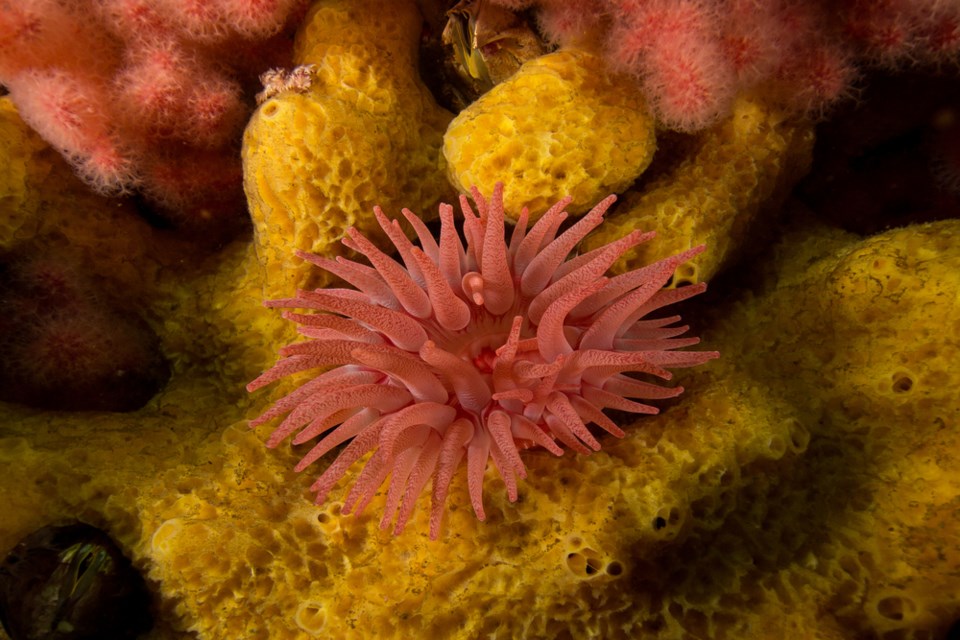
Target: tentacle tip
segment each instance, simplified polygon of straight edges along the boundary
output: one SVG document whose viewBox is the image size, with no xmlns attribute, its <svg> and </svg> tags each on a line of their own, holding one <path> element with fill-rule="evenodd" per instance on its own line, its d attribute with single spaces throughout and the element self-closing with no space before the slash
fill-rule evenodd
<svg viewBox="0 0 960 640">
<path fill-rule="evenodd" d="M 313 439 L 313 436 L 306 436 L 304 431 L 304 433 L 299 434 L 293 438 L 292 443 L 294 445 L 300 445 Z"/>
<path fill-rule="evenodd" d="M 616 194 L 610 194 L 595 205 L 587 215 L 592 215 L 599 216 L 601 220 L 602 220 L 608 210 L 617 200 Z"/>
</svg>

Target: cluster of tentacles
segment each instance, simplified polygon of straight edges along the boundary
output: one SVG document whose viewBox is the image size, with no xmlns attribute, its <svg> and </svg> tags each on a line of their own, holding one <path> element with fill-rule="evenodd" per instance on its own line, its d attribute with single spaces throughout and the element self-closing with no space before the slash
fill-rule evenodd
<svg viewBox="0 0 960 640">
<path fill-rule="evenodd" d="M 351 228 L 343 244 L 366 257 L 370 266 L 342 258 L 330 259 L 302 252 L 298 255 L 356 287 L 298 291 L 297 297 L 266 302 L 271 307 L 312 310 L 319 313 L 283 312 L 307 339 L 282 348 L 279 362 L 247 386 L 250 392 L 299 371 L 322 370 L 250 423 L 253 427 L 285 415 L 267 442 L 273 448 L 294 433 L 294 445 L 321 438 L 296 467 L 302 470 L 341 444 L 348 443 L 313 485 L 319 505 L 352 464 L 373 451 L 344 501 L 342 513 L 361 512 L 390 475 L 381 527 L 386 528 L 396 515 L 395 533 L 403 530 L 427 481 L 432 480 L 431 538 L 437 538 L 451 481 L 465 457 L 469 497 L 477 517 L 483 521 L 482 484 L 488 460 L 492 459 L 513 502 L 517 497 L 517 479 L 527 475 L 519 450 L 536 445 L 562 456 L 561 444 L 585 454 L 602 446 L 587 426 L 592 423 L 618 438 L 624 433 L 604 412 L 605 408 L 650 415 L 658 409 L 638 401 L 674 397 L 682 392 L 682 387 L 664 387 L 631 374 L 669 380 L 667 368 L 692 367 L 718 356 L 716 352 L 674 351 L 700 342 L 698 338 L 680 337 L 689 327 L 675 326 L 680 316 L 646 319 L 654 311 L 704 291 L 705 284 L 663 289 L 676 267 L 703 251 L 702 245 L 634 271 L 611 277 L 604 276 L 619 256 L 655 234 L 636 231 L 604 247 L 571 258 L 578 243 L 599 224 L 615 197 L 608 197 L 561 233 L 569 199 L 561 200 L 528 229 L 527 211 L 522 212 L 507 244 L 501 183 L 488 201 L 474 188 L 476 214 L 465 196 L 461 196 L 463 245 L 450 204 L 440 206 L 441 228 L 439 242 L 416 215 L 404 208 L 403 215 L 417 233 L 419 248 L 377 207 L 375 215 L 400 257 L 395 260 Z"/>
</svg>

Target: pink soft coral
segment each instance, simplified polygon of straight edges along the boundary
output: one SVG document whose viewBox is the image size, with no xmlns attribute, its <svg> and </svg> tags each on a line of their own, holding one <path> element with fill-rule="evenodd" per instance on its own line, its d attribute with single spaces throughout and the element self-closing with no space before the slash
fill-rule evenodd
<svg viewBox="0 0 960 640">
<path fill-rule="evenodd" d="M 659 119 L 666 127 L 687 131 L 705 128 L 730 111 L 734 96 L 743 91 L 763 90 L 797 111 L 818 115 L 851 92 L 859 69 L 873 65 L 900 67 L 919 63 L 944 68 L 956 66 L 960 49 L 960 3 L 952 0 L 846 0 L 839 2 L 799 2 L 792 0 L 539 0 L 533 2 L 543 34 L 562 46 L 584 46 L 584 33 L 593 37 L 592 45 L 602 49 L 610 66 L 631 75 L 639 82 Z M 513 1 L 491 0 L 508 7 Z"/>
<path fill-rule="evenodd" d="M 245 208 L 237 149 L 242 128 L 253 106 L 252 96 L 244 96 L 243 83 L 252 89 L 257 73 L 289 57 L 290 33 L 307 0 L 78 0 L 72 3 L 55 0 L 0 0 L 0 83 L 7 87 L 24 120 L 62 153 L 92 188 L 107 195 L 140 191 L 168 221 L 183 227 L 200 226 L 205 232 L 218 225 L 233 226 L 244 222 Z M 197 173 L 188 180 L 172 181 L 168 165 L 183 156 Z M 199 170 L 195 158 L 202 158 L 205 166 Z M 221 180 L 226 174 L 232 175 L 230 185 Z M 255 69 L 248 64 L 258 58 Z"/>
<path fill-rule="evenodd" d="M 357 287 L 299 292 L 296 298 L 268 302 L 267 306 L 318 310 L 317 314 L 284 313 L 309 340 L 283 347 L 279 363 L 247 386 L 250 392 L 298 371 L 334 367 L 304 383 L 251 423 L 253 427 L 286 414 L 267 442 L 272 448 L 294 433 L 294 445 L 323 436 L 295 468 L 302 470 L 342 443 L 349 442 L 313 486 L 320 504 L 351 465 L 369 452 L 374 452 L 345 499 L 343 513 L 362 511 L 389 474 L 391 479 L 381 527 L 387 527 L 399 507 L 394 532 L 402 531 L 425 484 L 433 479 L 430 536 L 436 539 L 451 479 L 465 456 L 470 500 L 477 517 L 483 521 L 482 480 L 488 459 L 492 459 L 512 501 L 517 499 L 517 480 L 527 474 L 518 450 L 537 445 L 561 456 L 559 443 L 584 454 L 602 446 L 586 425 L 593 423 L 618 438 L 624 432 L 602 412 L 606 409 L 652 414 L 658 409 L 633 399 L 661 399 L 680 395 L 682 387 L 665 388 L 627 373 L 670 379 L 667 367 L 690 367 L 716 357 L 718 353 L 673 351 L 699 342 L 698 338 L 679 338 L 689 327 L 673 326 L 680 316 L 645 319 L 651 312 L 704 291 L 705 284 L 662 290 L 677 266 L 703 251 L 702 246 L 612 279 L 603 274 L 627 250 L 655 234 L 634 232 L 605 247 L 567 259 L 580 240 L 598 225 L 615 198 L 610 196 L 558 236 L 568 198 L 557 203 L 529 230 L 524 209 L 509 242 L 505 244 L 502 185 L 497 185 L 489 202 L 473 191 L 479 217 L 462 196 L 464 247 L 460 242 L 450 205 L 442 205 L 439 243 L 411 211 L 402 211 L 420 239 L 418 248 L 377 208 L 376 217 L 401 256 L 398 263 L 352 229 L 343 243 L 368 258 L 372 267 L 341 258 L 333 260 L 305 253 L 297 254 Z"/>
</svg>

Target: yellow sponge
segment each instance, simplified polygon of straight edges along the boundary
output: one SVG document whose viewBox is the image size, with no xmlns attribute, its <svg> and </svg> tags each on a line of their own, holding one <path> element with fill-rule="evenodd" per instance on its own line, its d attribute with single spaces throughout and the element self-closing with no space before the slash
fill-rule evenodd
<svg viewBox="0 0 960 640">
<path fill-rule="evenodd" d="M 152 404 L 132 414 L 40 412 L 2 404 L 0 502 L 7 508 L 0 526 L 0 547 L 9 548 L 27 532 L 51 522 L 77 517 L 108 530 L 158 588 L 158 626 L 152 638 L 226 639 L 399 638 L 423 633 L 438 637 L 618 638 L 739 637 L 943 637 L 960 592 L 955 515 L 960 479 L 947 452 L 960 447 L 956 418 L 956 307 L 960 289 L 957 221 L 893 231 L 864 241 L 848 235 L 799 233 L 763 272 L 776 274 L 751 297 L 724 309 L 705 339 L 725 356 L 682 381 L 688 390 L 680 402 L 631 426 L 624 440 L 605 439 L 600 453 L 557 458 L 536 449 L 523 453 L 529 473 L 517 503 L 509 504 L 495 470 L 488 470 L 487 522 L 478 522 L 467 504 L 451 504 L 441 541 L 429 542 L 424 508 L 398 538 L 377 529 L 383 495 L 360 517 L 340 515 L 336 500 L 318 508 L 311 505 L 310 481 L 291 470 L 302 451 L 263 448 L 266 427 L 251 433 L 244 422 L 244 402 L 222 387 L 237 384 L 233 373 L 178 375 Z M 237 288 L 184 286 L 218 310 L 239 293 L 255 298 L 258 283 L 227 266 L 218 281 Z M 255 316 L 231 316 L 240 341 L 276 341 Z M 253 348 L 230 351 L 237 360 L 259 362 L 263 355 Z M 461 471 L 450 495 L 467 494 Z M 534 603 L 519 612 L 516 601 Z"/>
<path fill-rule="evenodd" d="M 671 286 L 707 281 L 724 265 L 737 256 L 741 248 L 768 228 L 784 199 L 797 180 L 805 174 L 812 159 L 813 127 L 809 121 L 787 117 L 783 112 L 762 101 L 742 96 L 735 103 L 732 115 L 718 125 L 693 136 L 680 136 L 666 152 L 658 155 L 638 189 L 629 191 L 618 205 L 613 215 L 584 242 L 586 250 L 602 246 L 636 229 L 658 231 L 656 241 L 641 245 L 626 255 L 614 270 L 627 271 L 705 243 L 709 249 L 677 269 Z"/>
<path fill-rule="evenodd" d="M 644 170 L 652 159 L 656 146 L 654 121 L 636 84 L 607 71 L 599 57 L 578 50 L 561 50 L 526 62 L 512 77 L 487 92 L 453 119 L 444 137 L 443 153 L 447 160 L 452 183 L 465 193 L 474 185 L 487 194 L 499 180 L 505 182 L 504 209 L 515 214 L 527 205 L 534 220 L 561 197 L 572 196 L 573 200 L 567 211 L 580 214 L 608 194 L 625 190 Z"/>
<path fill-rule="evenodd" d="M 826 637 L 943 638 L 960 608 L 960 527 L 956 521 L 960 478 L 951 453 L 960 449 L 960 402 L 955 391 L 960 385 L 960 270 L 959 221 L 953 220 L 896 229 L 866 239 L 816 226 L 806 219 L 777 246 L 775 270 L 758 270 L 754 288 L 764 293 L 726 312 L 717 333 L 728 336 L 720 350 L 732 356 L 713 363 L 715 375 L 729 375 L 733 366 L 757 373 L 756 382 L 801 410 L 811 437 L 803 462 L 785 475 L 753 480 L 754 487 L 744 491 L 735 524 L 702 544 L 751 554 L 728 573 L 748 576 L 754 566 L 765 570 L 762 616 L 772 616 L 777 602 L 788 604 L 792 619 L 808 618 L 795 629 L 811 628 L 810 612 L 827 610 L 842 633 Z M 779 629 L 774 637 L 796 636 L 792 629 Z"/>
<path fill-rule="evenodd" d="M 334 1 L 315 3 L 296 37 L 295 60 L 299 65 L 314 65 L 309 88 L 277 94 L 260 105 L 248 124 L 243 141 L 244 183 L 256 233 L 257 252 L 266 268 L 267 297 L 286 295 L 307 284 L 310 268 L 292 254 L 299 249 L 330 256 L 344 252 L 338 241 L 350 225 L 375 238 L 381 234 L 371 211 L 378 204 L 392 217 L 397 217 L 401 207 L 407 206 L 426 218 L 435 213 L 437 201 L 453 197 L 439 151 L 443 133 L 452 115 L 439 107 L 417 74 L 416 59 L 422 22 L 415 3 L 409 0 Z"/>
</svg>

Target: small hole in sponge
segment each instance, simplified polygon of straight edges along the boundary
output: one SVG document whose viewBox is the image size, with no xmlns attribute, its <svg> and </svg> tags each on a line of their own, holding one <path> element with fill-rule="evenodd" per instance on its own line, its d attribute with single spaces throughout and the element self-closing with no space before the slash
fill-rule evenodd
<svg viewBox="0 0 960 640">
<path fill-rule="evenodd" d="M 618 561 L 613 561 L 608 565 L 606 569 L 608 574 L 612 576 L 620 576 L 623 572 L 623 566 Z"/>
<path fill-rule="evenodd" d="M 794 418 L 787 418 L 786 425 L 789 435 L 789 441 L 791 450 L 795 453 L 800 453 L 806 450 L 809 444 L 811 436 L 809 432 L 800 421 Z"/>
<path fill-rule="evenodd" d="M 686 285 L 695 284 L 698 282 L 698 278 L 699 270 L 697 265 L 692 262 L 687 262 L 678 266 L 665 288 L 675 288 Z"/>
<path fill-rule="evenodd" d="M 911 600 L 896 596 L 890 596 L 881 599 L 877 603 L 877 610 L 880 615 L 888 619 L 898 621 L 904 620 L 908 614 L 913 612 L 914 608 L 914 604 Z"/>
<path fill-rule="evenodd" d="M 273 117 L 277 112 L 279 108 L 275 101 L 267 104 L 263 107 L 261 112 L 264 117 Z"/>
<path fill-rule="evenodd" d="M 326 616 L 325 610 L 323 604 L 315 602 L 306 602 L 301 604 L 296 613 L 294 619 L 297 625 L 303 630 L 312 635 L 316 635 L 325 628 Z"/>
<path fill-rule="evenodd" d="M 660 531 L 668 527 L 670 527 L 676 530 L 682 521 L 682 514 L 680 510 L 673 506 L 665 506 L 660 509 L 652 521 L 651 525 L 654 531 Z"/>
<path fill-rule="evenodd" d="M 597 552 L 586 547 L 579 552 L 572 552 L 567 554 L 567 565 L 570 570 L 578 576 L 588 578 L 596 575 L 604 569 L 604 563 Z"/>
<path fill-rule="evenodd" d="M 767 443 L 767 449 L 773 458 L 778 459 L 782 457 L 786 453 L 787 447 L 786 441 L 781 436 L 772 436 Z"/>
<path fill-rule="evenodd" d="M 893 377 L 892 389 L 894 393 L 904 393 L 908 392 L 912 389 L 914 382 L 910 375 L 903 373 L 896 373 Z"/>
</svg>

